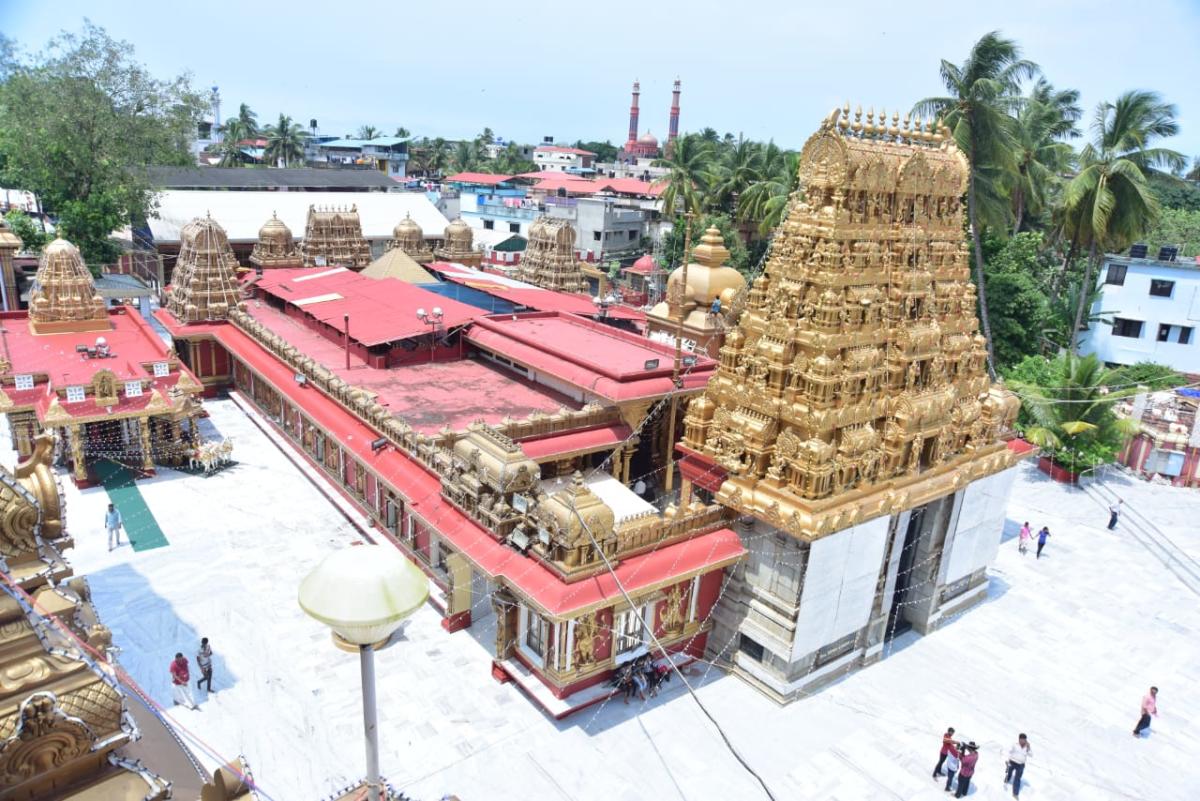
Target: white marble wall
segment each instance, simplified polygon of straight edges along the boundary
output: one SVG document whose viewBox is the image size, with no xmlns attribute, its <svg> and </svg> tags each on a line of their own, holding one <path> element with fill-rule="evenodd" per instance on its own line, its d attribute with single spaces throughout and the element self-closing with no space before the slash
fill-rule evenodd
<svg viewBox="0 0 1200 801">
<path fill-rule="evenodd" d="M 882 516 L 817 540 L 812 544 L 802 594 L 791 658 L 797 659 L 858 630 L 868 623 L 885 549 L 890 517 Z"/>
<path fill-rule="evenodd" d="M 951 583 L 992 562 L 996 556 L 1006 516 L 1006 509 L 1010 492 L 1017 473 L 1017 466 L 971 483 L 963 494 L 944 573 L 940 583 Z"/>
</svg>

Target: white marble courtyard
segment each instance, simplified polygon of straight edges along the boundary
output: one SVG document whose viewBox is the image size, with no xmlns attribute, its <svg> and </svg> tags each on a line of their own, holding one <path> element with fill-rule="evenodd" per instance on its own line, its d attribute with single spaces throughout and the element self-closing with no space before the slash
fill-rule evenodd
<svg viewBox="0 0 1200 801">
<path fill-rule="evenodd" d="M 778 707 L 735 678 L 699 666 L 699 695 L 778 799 L 930 799 L 947 797 L 929 775 L 946 725 L 982 746 L 972 799 L 1005 799 L 1001 752 L 1024 730 L 1034 745 L 1022 799 L 1145 799 L 1190 801 L 1200 796 L 1200 600 L 1130 537 L 1104 530 L 1107 515 L 1091 496 L 1048 482 L 1027 466 L 1014 487 L 1005 542 L 992 572 L 990 600 L 926 638 L 899 641 L 886 660 L 789 707 Z M 69 524 L 78 546 L 70 555 L 77 573 L 89 575 L 97 609 L 114 634 L 124 667 L 161 703 L 170 705 L 167 662 L 178 649 L 192 657 L 200 636 L 209 636 L 217 654 L 214 696 L 200 697 L 201 709 L 170 712 L 210 764 L 244 753 L 269 801 L 314 801 L 364 772 L 357 660 L 331 646 L 326 630 L 302 614 L 295 601 L 299 580 L 330 550 L 361 539 L 354 527 L 231 401 L 205 403 L 220 434 L 235 437 L 237 467 L 207 479 L 168 472 L 138 485 L 171 545 L 137 554 L 127 547 L 108 554 L 101 525 L 105 491 L 67 488 Z M 491 640 L 485 625 L 448 636 L 427 607 L 412 619 L 403 642 L 379 655 L 382 766 L 393 786 L 426 801 L 454 792 L 464 801 L 515 799 L 756 799 L 766 797 L 677 683 L 644 706 L 611 703 L 558 723 L 547 718 L 513 686 L 497 684 L 489 674 Z M 1200 558 L 1200 492 L 1134 485 L 1119 488 L 1126 500 Z M 1014 531 L 1023 519 L 1054 532 L 1043 559 L 1018 556 Z M 1146 740 L 1131 738 L 1141 696 L 1152 682 L 1160 687 L 1160 716 Z"/>
</svg>

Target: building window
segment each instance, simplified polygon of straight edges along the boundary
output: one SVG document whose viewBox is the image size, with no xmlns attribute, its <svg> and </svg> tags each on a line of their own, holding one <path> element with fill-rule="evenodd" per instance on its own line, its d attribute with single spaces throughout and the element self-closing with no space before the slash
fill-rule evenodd
<svg viewBox="0 0 1200 801">
<path fill-rule="evenodd" d="M 1179 330 L 1179 334 L 1177 340 L 1179 344 L 1189 344 L 1193 331 L 1193 327 L 1185 327 L 1181 326 Z"/>
<path fill-rule="evenodd" d="M 513 223 L 509 222 L 509 231 L 512 233 L 520 233 L 520 223 Z"/>
<path fill-rule="evenodd" d="M 1151 296 L 1171 298 L 1174 285 L 1174 281 L 1163 280 L 1159 279 L 1152 279 L 1149 292 Z"/>
<path fill-rule="evenodd" d="M 489 230 L 494 230 L 494 220 L 486 219 L 482 221 L 484 229 Z"/>
<path fill-rule="evenodd" d="M 601 241 L 601 232 L 599 231 L 594 231 L 593 234 L 594 241 Z"/>
<path fill-rule="evenodd" d="M 618 654 L 633 650 L 643 645 L 643 633 L 645 617 L 648 606 L 643 606 L 630 609 L 619 615 L 616 628 L 616 650 Z"/>
<path fill-rule="evenodd" d="M 1122 318 L 1113 318 L 1113 335 L 1123 337 L 1140 338 L 1143 324 L 1142 321 L 1133 320 Z"/>
<path fill-rule="evenodd" d="M 1107 284 L 1121 286 L 1124 284 L 1127 271 L 1127 265 L 1111 264 L 1107 266 L 1106 281 Z"/>
<path fill-rule="evenodd" d="M 637 231 L 632 229 L 628 231 L 628 238 L 630 241 L 634 240 L 637 236 Z"/>
<path fill-rule="evenodd" d="M 1168 342 L 1171 326 L 1167 324 L 1160 324 L 1159 327 L 1157 341 L 1162 342 Z"/>
<path fill-rule="evenodd" d="M 526 617 L 526 628 L 525 645 L 539 656 L 544 656 L 546 644 L 548 624 L 534 611 L 527 609 L 524 610 Z"/>
<path fill-rule="evenodd" d="M 742 633 L 739 637 L 739 642 L 738 649 L 740 653 L 744 654 L 758 662 L 762 662 L 765 654 L 765 649 L 761 644 Z"/>
<path fill-rule="evenodd" d="M 68 386 L 66 392 L 66 401 L 70 403 L 84 402 L 85 398 L 85 388 L 81 386 Z"/>
</svg>

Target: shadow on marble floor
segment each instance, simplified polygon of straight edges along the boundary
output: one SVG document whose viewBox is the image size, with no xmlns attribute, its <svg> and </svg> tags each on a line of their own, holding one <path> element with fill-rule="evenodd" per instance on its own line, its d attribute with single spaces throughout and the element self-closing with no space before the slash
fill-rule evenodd
<svg viewBox="0 0 1200 801">
<path fill-rule="evenodd" d="M 195 660 L 201 638 L 206 635 L 178 617 L 170 601 L 157 594 L 141 573 L 130 564 L 123 563 L 91 572 L 88 576 L 94 604 L 101 621 L 113 631 L 113 644 L 119 648 L 118 661 L 133 678 L 162 705 L 170 707 L 172 702 L 168 667 L 176 652 L 181 652 L 188 658 L 192 691 L 198 704 L 203 705 L 210 693 L 195 686 L 201 675 Z M 222 652 L 223 645 L 234 649 L 238 644 L 213 641 L 213 689 L 219 693 L 238 684 L 237 676 L 229 669 Z"/>
</svg>

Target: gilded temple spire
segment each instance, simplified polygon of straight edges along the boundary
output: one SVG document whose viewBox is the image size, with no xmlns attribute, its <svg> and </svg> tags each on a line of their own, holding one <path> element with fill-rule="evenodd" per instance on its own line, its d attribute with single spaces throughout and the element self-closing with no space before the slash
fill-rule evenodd
<svg viewBox="0 0 1200 801">
<path fill-rule="evenodd" d="M 32 330 L 38 333 L 107 330 L 110 326 L 104 301 L 96 290 L 93 278 L 76 246 L 59 237 L 46 246 L 41 257 L 29 303 L 29 317 Z"/>
</svg>

